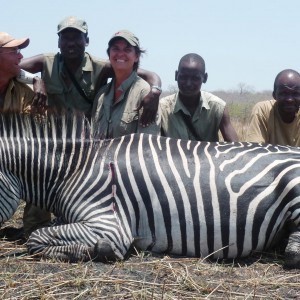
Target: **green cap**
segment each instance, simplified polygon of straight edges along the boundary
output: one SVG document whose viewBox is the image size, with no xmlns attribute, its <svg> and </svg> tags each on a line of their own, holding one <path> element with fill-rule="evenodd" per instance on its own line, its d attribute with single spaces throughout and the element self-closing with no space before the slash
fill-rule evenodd
<svg viewBox="0 0 300 300">
<path fill-rule="evenodd" d="M 86 21 L 83 20 L 73 16 L 71 16 L 64 19 L 58 24 L 57 28 L 57 32 L 58 34 L 64 30 L 68 28 L 71 28 L 76 29 L 84 33 L 87 33 L 88 31 L 88 27 Z"/>
<path fill-rule="evenodd" d="M 118 38 L 122 38 L 126 40 L 130 45 L 140 47 L 139 43 L 139 39 L 131 32 L 127 30 L 121 30 L 115 33 L 114 34 L 109 41 L 109 46 L 113 41 L 114 39 Z"/>
</svg>

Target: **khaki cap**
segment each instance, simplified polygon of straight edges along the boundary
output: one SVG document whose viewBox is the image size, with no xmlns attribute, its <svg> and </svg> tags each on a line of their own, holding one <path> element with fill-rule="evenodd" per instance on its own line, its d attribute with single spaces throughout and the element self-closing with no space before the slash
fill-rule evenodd
<svg viewBox="0 0 300 300">
<path fill-rule="evenodd" d="M 60 22 L 57 27 L 57 32 L 58 34 L 64 30 L 68 28 L 71 28 L 76 29 L 84 33 L 87 33 L 88 31 L 88 27 L 86 21 L 83 20 L 73 16 L 69 16 L 71 17 L 67 17 Z"/>
<path fill-rule="evenodd" d="M 17 47 L 20 49 L 22 49 L 28 46 L 30 41 L 29 38 L 26 38 L 16 39 L 9 35 L 8 33 L 4 32 L 0 32 L 0 47 Z"/>
<path fill-rule="evenodd" d="M 139 43 L 139 39 L 131 32 L 127 30 L 120 30 L 113 35 L 109 41 L 109 46 L 113 41 L 114 39 L 118 38 L 122 38 L 126 40 L 130 45 L 140 47 Z"/>
</svg>

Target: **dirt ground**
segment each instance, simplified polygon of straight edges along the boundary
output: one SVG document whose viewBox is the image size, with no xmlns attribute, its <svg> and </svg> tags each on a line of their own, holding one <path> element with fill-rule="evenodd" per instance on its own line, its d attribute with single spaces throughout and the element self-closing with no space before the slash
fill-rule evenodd
<svg viewBox="0 0 300 300">
<path fill-rule="evenodd" d="M 25 244 L 9 241 L 4 238 L 0 240 L 0 299 L 101 299 L 300 299 L 300 270 L 286 270 L 283 266 L 283 255 L 274 251 L 266 253 L 256 253 L 247 258 L 233 261 L 212 262 L 197 258 L 173 257 L 153 254 L 145 252 L 137 253 L 125 261 L 108 264 L 92 262 L 71 264 L 57 261 L 40 260 L 28 255 Z M 4 226 L 20 226 L 22 213 L 18 211 L 13 220 Z"/>
</svg>

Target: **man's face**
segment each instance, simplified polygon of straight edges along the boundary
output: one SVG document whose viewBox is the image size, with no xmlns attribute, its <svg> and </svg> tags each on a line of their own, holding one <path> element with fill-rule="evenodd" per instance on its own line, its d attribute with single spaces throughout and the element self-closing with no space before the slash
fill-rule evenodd
<svg viewBox="0 0 300 300">
<path fill-rule="evenodd" d="M 60 49 L 61 53 L 65 58 L 70 59 L 78 58 L 80 59 L 84 56 L 85 48 L 87 41 L 85 35 L 81 31 L 74 29 L 69 28 L 64 30 L 59 34 L 58 46 Z"/>
<path fill-rule="evenodd" d="M 283 114 L 294 114 L 298 112 L 300 104 L 300 78 L 297 74 L 291 73 L 285 73 L 280 76 L 277 81 L 276 88 L 273 93 L 273 97 L 278 103 L 279 111 Z"/>
<path fill-rule="evenodd" d="M 199 95 L 201 89 L 202 83 L 206 82 L 206 79 L 207 75 L 203 66 L 198 62 L 196 62 L 192 60 L 185 60 L 187 61 L 182 61 L 179 66 L 178 70 L 176 73 L 176 78 L 178 85 L 179 90 L 182 95 L 187 96 L 194 96 Z"/>
<path fill-rule="evenodd" d="M 20 71 L 20 67 L 19 64 L 23 56 L 20 51 L 17 47 L 1 47 L 0 50 L 0 71 L 2 75 L 8 78 L 13 78 L 19 75 Z"/>
</svg>

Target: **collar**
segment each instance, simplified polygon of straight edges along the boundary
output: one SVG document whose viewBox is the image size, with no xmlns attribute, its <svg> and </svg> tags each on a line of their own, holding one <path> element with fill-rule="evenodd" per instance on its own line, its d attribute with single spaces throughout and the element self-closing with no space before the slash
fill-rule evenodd
<svg viewBox="0 0 300 300">
<path fill-rule="evenodd" d="M 91 57 L 89 53 L 85 52 L 80 67 L 79 66 L 78 70 L 81 69 L 83 71 L 92 72 L 93 70 L 93 66 Z M 64 70 L 63 65 L 64 65 L 63 58 L 60 52 L 59 55 L 59 66 L 60 72 L 64 74 L 63 71 Z"/>
<path fill-rule="evenodd" d="M 127 90 L 132 84 L 136 79 L 137 77 L 137 72 L 135 71 L 133 71 L 129 77 L 124 81 L 123 82 L 120 86 L 119 89 L 120 90 L 123 92 Z M 113 86 L 115 83 L 115 81 L 113 81 Z"/>
<path fill-rule="evenodd" d="M 92 72 L 93 70 L 93 66 L 91 57 L 89 53 L 85 52 L 85 53 L 82 63 L 82 69 L 83 71 L 87 71 Z"/>
<path fill-rule="evenodd" d="M 185 114 L 190 115 L 189 111 L 187 109 L 180 99 L 179 92 L 177 92 L 175 97 L 175 101 L 174 112 L 175 113 L 179 112 L 180 110 L 184 112 Z M 210 108 L 205 92 L 201 91 L 199 102 L 197 107 L 196 111 L 200 110 L 201 112 L 202 108 L 203 108 L 207 110 L 211 109 Z"/>
<path fill-rule="evenodd" d="M 124 99 L 126 94 L 130 87 L 136 80 L 138 76 L 136 71 L 133 71 L 129 77 L 124 81 L 123 82 L 118 89 L 122 91 L 122 93 L 121 95 L 115 104 L 118 103 Z M 106 94 L 111 101 L 111 104 L 109 104 L 110 105 L 112 105 L 114 96 L 114 92 L 115 80 L 114 78 L 109 85 L 107 87 Z M 104 102 L 107 106 L 108 104 L 108 102 Z"/>
</svg>

